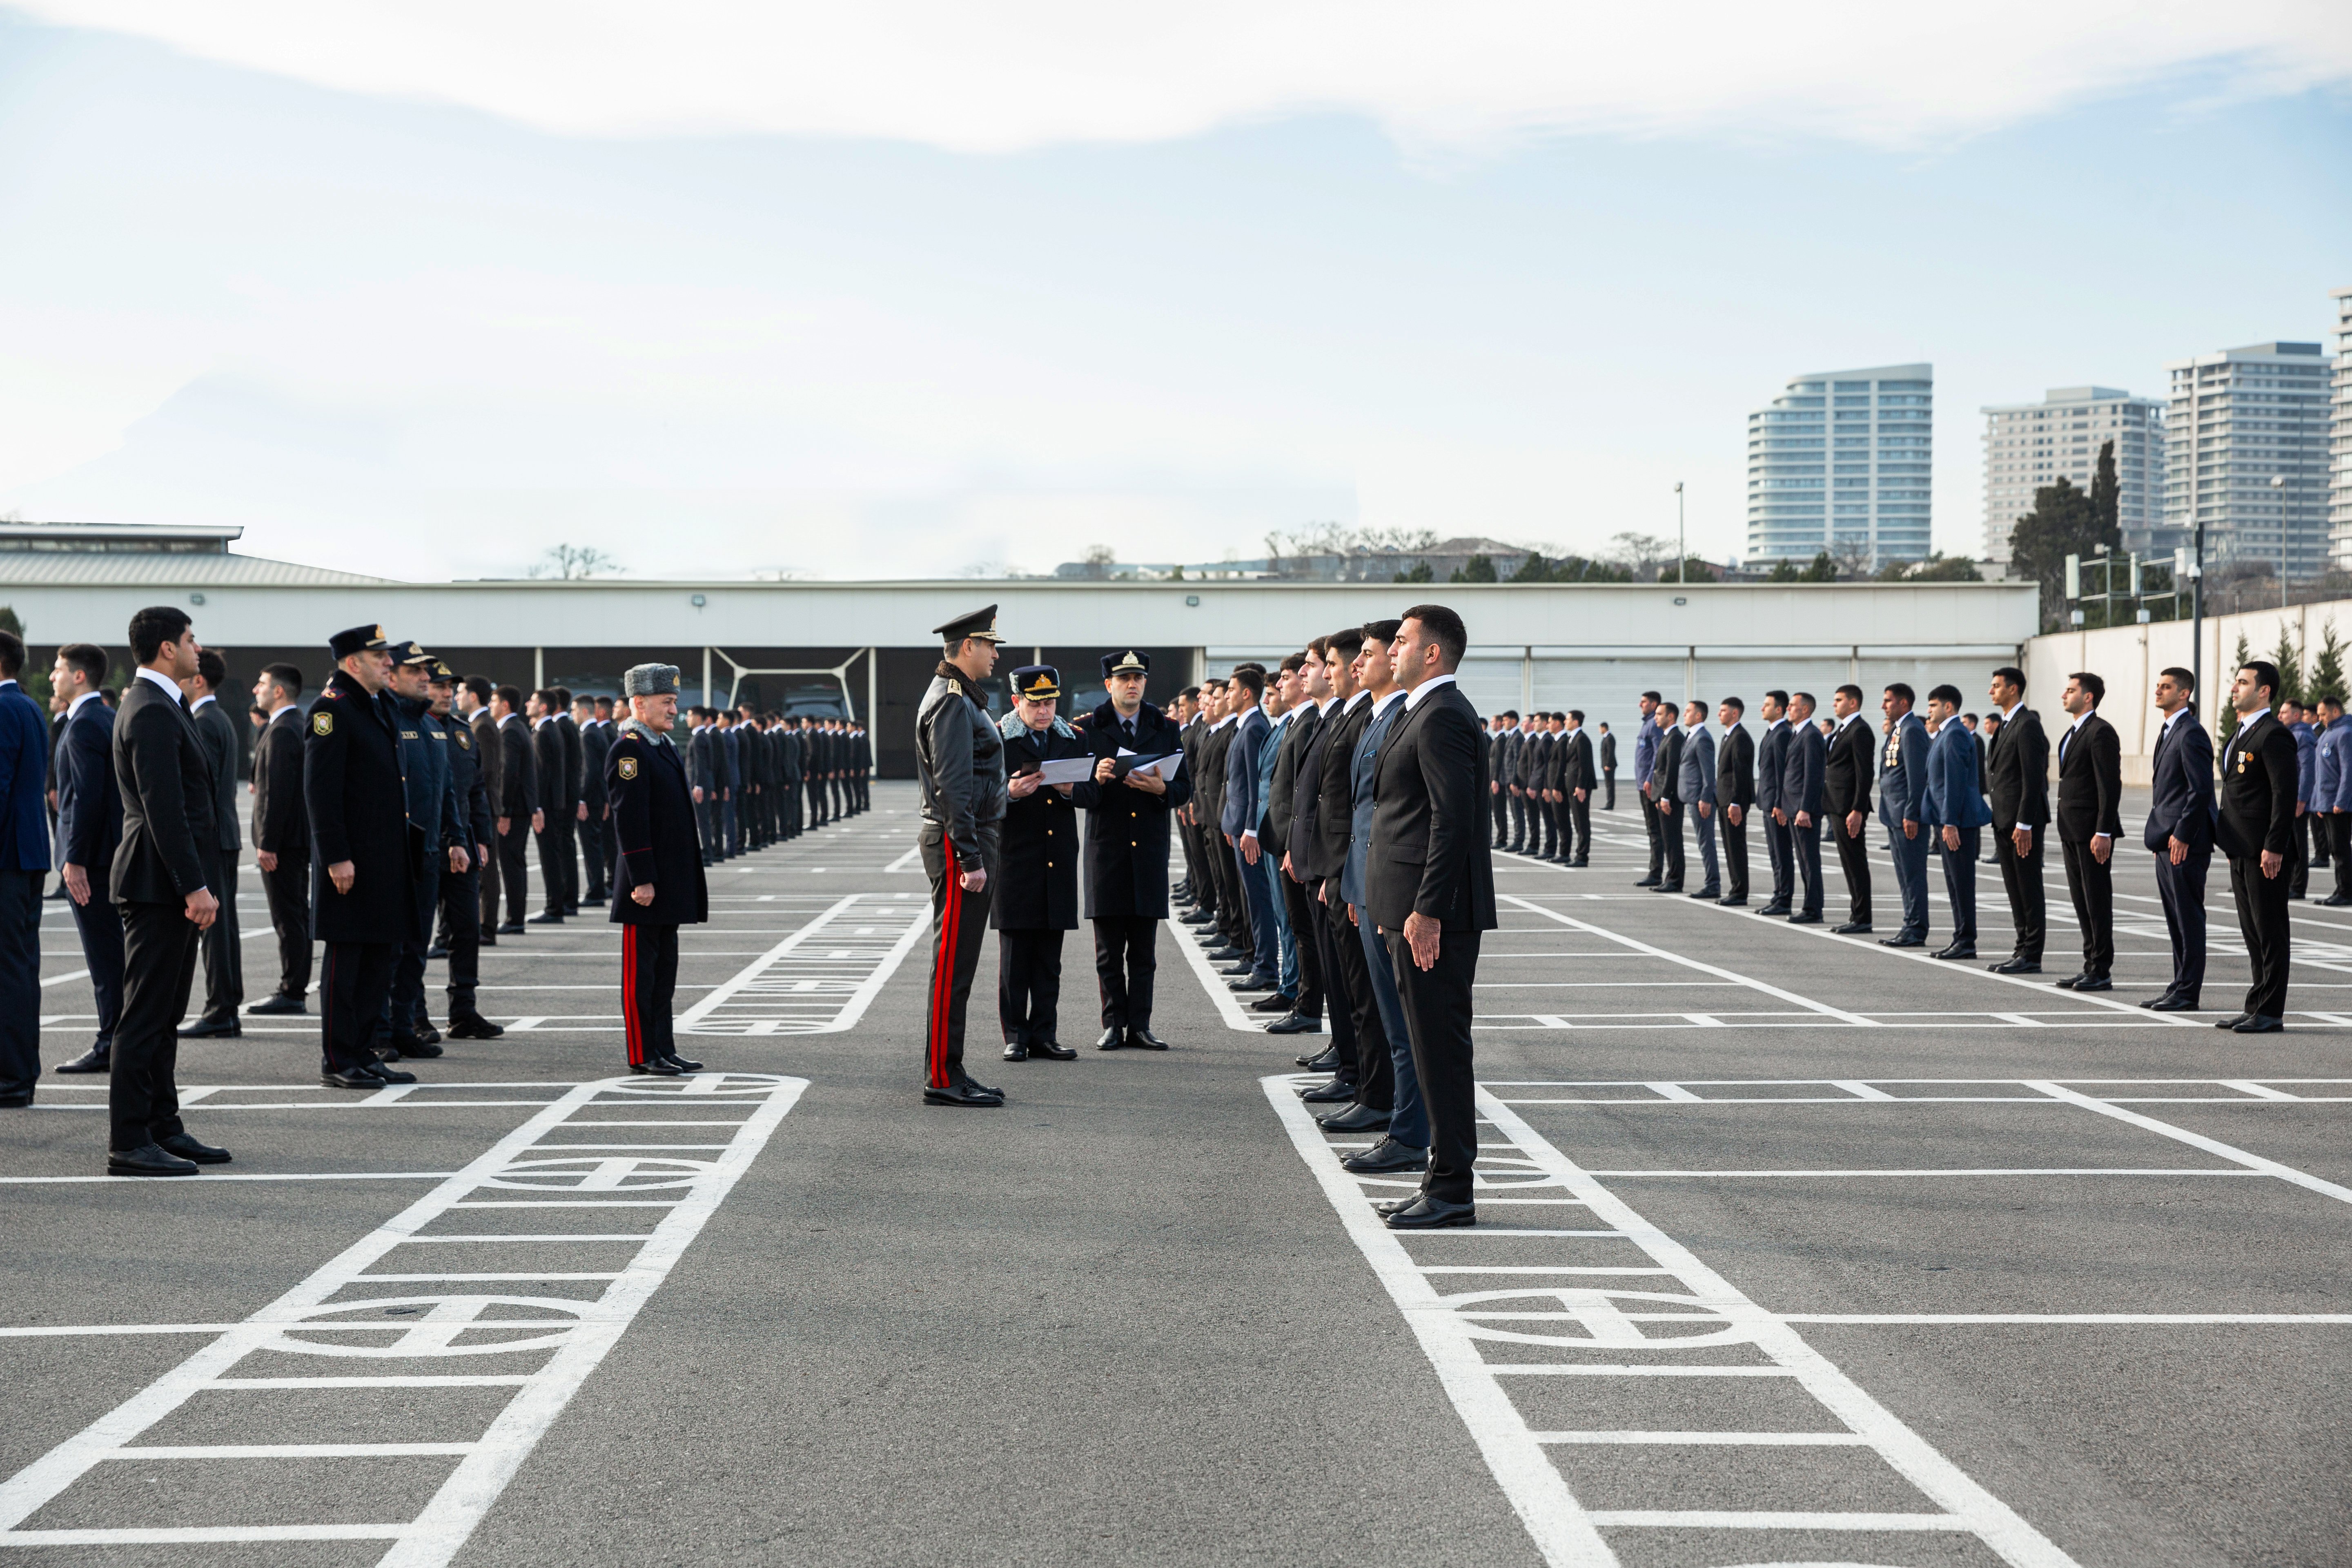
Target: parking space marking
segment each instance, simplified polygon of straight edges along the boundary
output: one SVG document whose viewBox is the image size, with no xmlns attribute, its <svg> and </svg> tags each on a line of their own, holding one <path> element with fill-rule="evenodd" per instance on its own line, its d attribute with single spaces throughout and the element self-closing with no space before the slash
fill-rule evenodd
<svg viewBox="0 0 2352 1568">
<path fill-rule="evenodd" d="M 686 1035 L 760 1036 L 842 1032 L 853 1028 L 906 956 L 931 928 L 929 903 L 885 893 L 856 893 L 841 898 L 677 1017 L 675 1031 Z M 822 940 L 821 952 L 801 951 Z"/>
<path fill-rule="evenodd" d="M 2041 1080 L 2027 1083 L 2058 1100 L 2147 1131 L 2338 1201 L 2352 1203 L 2352 1188 L 2333 1183 L 2277 1162 L 2099 1099 L 2095 1099 L 2055 1081 Z M 2259 1099 L 2252 1103 L 2270 1105 L 2277 1101 Z"/>
<path fill-rule="evenodd" d="M 1872 1027 L 1874 1020 L 1739 973 L 1674 952 L 1570 916 L 1517 895 L 1498 894 L 1497 902 L 1536 913 L 1569 928 L 1608 941 L 1632 951 L 1738 984 L 1819 1016 L 1811 1021 L 1817 1026 L 1821 1018 L 1833 1019 L 1855 1027 Z"/>
</svg>

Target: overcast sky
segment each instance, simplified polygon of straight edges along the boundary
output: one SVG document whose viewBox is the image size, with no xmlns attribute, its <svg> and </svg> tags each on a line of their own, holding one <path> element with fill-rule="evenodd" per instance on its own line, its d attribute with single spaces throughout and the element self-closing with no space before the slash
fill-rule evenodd
<svg viewBox="0 0 2352 1568">
<path fill-rule="evenodd" d="M 1980 406 L 2090 381 L 2161 395 L 2166 361 L 2269 338 L 2327 341 L 2331 289 L 2352 286 L 2352 5 L 2255 0 L 1895 7 L 1873 5 L 1621 6 L 1202 4 L 1154 13 L 1079 5 L 599 3 L 38 0 L 0 13 L 0 508 L 34 520 L 242 522 L 247 552 L 419 578 L 517 574 L 557 542 L 601 547 L 646 577 L 784 570 L 837 578 L 1045 568 L 1106 542 L 1131 561 L 1258 555 L 1265 533 L 1328 520 L 1599 550 L 1621 529 L 1672 533 L 1675 481 L 1687 481 L 1692 546 L 1719 559 L 1744 547 L 1744 418 L 1795 373 L 1926 359 L 1937 371 L 1936 543 L 1981 551 Z"/>
</svg>

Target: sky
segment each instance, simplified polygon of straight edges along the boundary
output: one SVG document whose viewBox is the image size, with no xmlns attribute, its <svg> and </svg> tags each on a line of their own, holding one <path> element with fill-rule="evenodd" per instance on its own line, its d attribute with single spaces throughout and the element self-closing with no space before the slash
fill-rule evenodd
<svg viewBox="0 0 2352 1568">
<path fill-rule="evenodd" d="M 1743 550 L 1746 417 L 1799 373 L 1927 360 L 1936 367 L 1935 545 L 1982 553 L 1981 407 L 2090 382 L 2161 396 L 2167 362 L 2242 342 L 2329 340 L 2332 290 L 2352 282 L 2352 6 L 2291 0 L 1914 6 L 1686 5 L 1644 18 L 1585 5 L 1202 5 L 1134 20 L 1100 6 L 896 1 L 821 11 L 698 0 L 680 4 L 33 0 L 0 9 L 0 508 L 32 521 L 240 523 L 246 552 L 414 579 L 520 575 L 559 542 L 598 548 L 637 576 L 933 577 L 1047 569 L 1104 543 L 1129 562 L 1255 557 L 1270 533 L 1332 521 L 1601 552 L 1620 531 L 1673 535 L 1682 480 L 1691 548 L 1719 560 Z"/>
</svg>

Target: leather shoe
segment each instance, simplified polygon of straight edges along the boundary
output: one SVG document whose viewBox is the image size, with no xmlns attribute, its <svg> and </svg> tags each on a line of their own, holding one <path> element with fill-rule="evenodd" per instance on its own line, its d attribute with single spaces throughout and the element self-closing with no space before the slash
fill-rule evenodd
<svg viewBox="0 0 2352 1568">
<path fill-rule="evenodd" d="M 2234 1026 L 2234 1032 L 2247 1034 L 2263 1034 L 2283 1032 L 2283 1018 L 2259 1015 L 2251 1015 Z"/>
<path fill-rule="evenodd" d="M 1653 886 L 1652 890 L 1660 894 L 1675 894 L 1683 891 L 1683 884 L 1677 880 L 1673 882 L 1661 882 Z"/>
<path fill-rule="evenodd" d="M 1746 898 L 1723 897 L 1717 900 L 1717 903 L 1723 907 L 1739 908 L 1747 907 L 1748 901 Z"/>
<path fill-rule="evenodd" d="M 1297 998 L 1293 994 L 1278 991 L 1249 1005 L 1250 1011 L 1281 1014 L 1287 1014 L 1295 1011 Z"/>
<path fill-rule="evenodd" d="M 1131 1027 L 1128 1030 L 1125 1042 L 1128 1047 L 1163 1052 L 1170 1049 L 1169 1043 L 1146 1027 Z"/>
<path fill-rule="evenodd" d="M 2079 993 L 2113 991 L 2111 976 L 2105 974 L 2086 974 L 2078 977 L 2072 988 Z"/>
<path fill-rule="evenodd" d="M 1382 1173 L 1399 1171 L 1425 1169 L 1428 1159 L 1427 1150 L 1404 1144 L 1390 1138 L 1384 1137 L 1371 1148 L 1352 1153 L 1340 1161 L 1344 1169 L 1356 1173 Z"/>
<path fill-rule="evenodd" d="M 664 1054 L 666 1058 L 684 1072 L 694 1073 L 704 1070 L 704 1063 L 682 1058 L 674 1050 Z"/>
<path fill-rule="evenodd" d="M 1279 982 L 1276 976 L 1260 973 L 1229 982 L 1229 991 L 1238 994 L 1272 993 L 1278 988 Z"/>
<path fill-rule="evenodd" d="M 634 1075 L 640 1075 L 671 1077 L 685 1076 L 683 1069 L 665 1057 L 654 1057 L 641 1062 L 629 1063 L 629 1070 Z"/>
<path fill-rule="evenodd" d="M 1473 1226 L 1475 1223 L 1475 1204 L 1441 1201 L 1423 1192 L 1408 1205 L 1386 1215 L 1385 1222 L 1391 1229 L 1427 1229 Z"/>
<path fill-rule="evenodd" d="M 233 1037 L 241 1036 L 241 1026 L 235 1015 L 221 1017 L 206 1015 L 192 1024 L 183 1026 L 176 1031 L 179 1038 Z"/>
<path fill-rule="evenodd" d="M 1357 1086 L 1352 1082 L 1335 1077 L 1327 1083 L 1303 1091 L 1299 1097 L 1307 1103 L 1336 1103 L 1351 1102 L 1356 1099 Z"/>
<path fill-rule="evenodd" d="M 221 1164 L 230 1163 L 233 1155 L 226 1149 L 204 1144 L 183 1131 L 158 1140 L 156 1144 L 166 1152 L 182 1159 L 202 1164 Z"/>
<path fill-rule="evenodd" d="M 1695 899 L 1710 900 L 1722 902 L 1720 885 L 1708 885 L 1685 896 Z"/>
<path fill-rule="evenodd" d="M 1869 921 L 1850 921 L 1832 928 L 1834 934 L 1849 935 L 1870 934 L 1874 928 Z"/>
<path fill-rule="evenodd" d="M 1205 956 L 1213 963 L 1228 963 L 1245 958 L 1250 959 L 1254 967 L 1255 961 L 1254 954 L 1222 942 L 1205 952 Z"/>
<path fill-rule="evenodd" d="M 332 1069 L 322 1071 L 321 1083 L 325 1087 L 374 1091 L 384 1087 L 386 1080 L 363 1068 L 347 1071 Z"/>
<path fill-rule="evenodd" d="M 1787 917 L 1791 913 L 1791 906 L 1779 903 L 1769 903 L 1759 908 L 1757 911 L 1760 916 Z"/>
<path fill-rule="evenodd" d="M 2197 1010 L 2197 999 L 2168 994 L 2143 1002 L 2139 1005 L 2150 1010 L 2161 1012 L 2178 1012 Z"/>
<path fill-rule="evenodd" d="M 2248 1021 L 2249 1015 L 2242 1013 L 2216 1021 L 2213 1026 L 2220 1030 L 2233 1031 L 2240 1026 Z"/>
<path fill-rule="evenodd" d="M 303 997 L 277 993 L 245 1010 L 248 1016 L 307 1015 L 307 1006 Z"/>
<path fill-rule="evenodd" d="M 2342 907 L 2352 904 L 2352 895 L 2336 893 L 2320 901 L 2324 907 Z"/>
<path fill-rule="evenodd" d="M 1287 1035 L 1306 1033 L 1318 1033 L 1322 1026 L 1320 1019 L 1306 1017 L 1294 1012 L 1267 1026 L 1265 1032 L 1276 1035 Z"/>
<path fill-rule="evenodd" d="M 1977 956 L 1977 951 L 1973 944 L 1956 942 L 1935 952 L 1932 956 L 1940 960 L 1974 960 Z"/>
<path fill-rule="evenodd" d="M 492 1023 L 477 1013 L 462 1015 L 452 1018 L 446 1037 L 453 1039 L 483 1040 L 501 1037 L 505 1031 L 504 1027 Z"/>
<path fill-rule="evenodd" d="M 983 1096 L 990 1097 L 1001 1102 L 1005 1099 L 1003 1089 L 987 1086 L 966 1075 L 960 1078 L 959 1082 L 967 1089 Z"/>
<path fill-rule="evenodd" d="M 2087 972 L 2079 972 L 2075 974 L 2056 980 L 2053 984 L 2057 988 L 2073 990 L 2090 977 Z"/>
<path fill-rule="evenodd" d="M 439 1041 L 437 1030 L 422 1033 L 404 1032 L 393 1036 L 391 1059 L 405 1057 L 415 1058 L 430 1058 L 441 1057 L 445 1052 Z"/>
<path fill-rule="evenodd" d="M 449 955 L 447 946 L 443 943 L 436 943 L 425 950 L 425 958 L 428 962 L 446 959 Z"/>
<path fill-rule="evenodd" d="M 1123 1032 L 1119 1027 L 1112 1026 L 1104 1029 L 1096 1043 L 1095 1048 L 1103 1051 L 1109 1051 L 1120 1048 L 1123 1044 Z"/>
<path fill-rule="evenodd" d="M 0 1110 L 14 1109 L 29 1109 L 34 1101 L 34 1096 L 29 1092 L 0 1096 Z"/>
<path fill-rule="evenodd" d="M 108 1152 L 107 1173 L 112 1175 L 159 1177 L 196 1175 L 198 1167 L 195 1163 L 169 1153 L 156 1144 L 152 1142 L 131 1150 Z"/>
<path fill-rule="evenodd" d="M 496 930 L 495 935 L 512 935 L 519 936 L 525 933 L 525 927 L 521 922 L 514 921 L 501 924 Z"/>
<path fill-rule="evenodd" d="M 1029 1056 L 1029 1047 L 1025 1042 L 1017 1040 L 1007 1043 L 1003 1052 L 1003 1059 L 1009 1062 L 1025 1061 Z"/>
<path fill-rule="evenodd" d="M 1311 1072 L 1337 1072 L 1340 1064 L 1340 1058 L 1335 1046 L 1325 1047 L 1314 1055 L 1294 1058 L 1300 1067 Z"/>
<path fill-rule="evenodd" d="M 943 1088 L 925 1088 L 922 1100 L 928 1104 L 981 1109 L 1003 1107 L 1004 1102 L 1001 1096 L 992 1096 L 979 1091 L 977 1086 L 968 1083 L 954 1083 Z"/>
<path fill-rule="evenodd" d="M 549 925 L 564 923 L 564 917 L 561 912 L 544 911 L 526 919 L 525 925 Z"/>
<path fill-rule="evenodd" d="M 1823 917 L 1821 913 L 1809 911 L 1792 914 L 1788 917 L 1787 923 L 1794 925 L 1823 924 Z"/>
<path fill-rule="evenodd" d="M 2009 960 L 1987 966 L 1990 972 L 2005 974 L 2038 974 L 2042 971 L 2039 960 L 2030 960 L 2014 956 Z"/>
<path fill-rule="evenodd" d="M 1226 977 L 1243 977 L 1253 976 L 1259 973 L 1254 958 L 1245 954 L 1243 960 L 1232 962 L 1220 968 L 1219 973 Z"/>
<path fill-rule="evenodd" d="M 1638 880 L 1633 886 L 1645 889 L 1658 887 L 1662 879 L 1653 876 Z"/>
<path fill-rule="evenodd" d="M 563 913 L 568 917 L 576 917 L 581 913 L 580 904 L 568 899 L 563 905 Z"/>
<path fill-rule="evenodd" d="M 1328 1131 L 1339 1133 L 1370 1131 L 1385 1131 L 1391 1119 L 1391 1112 L 1376 1110 L 1356 1103 L 1344 1110 L 1318 1119 L 1318 1125 Z"/>
<path fill-rule="evenodd" d="M 89 1050 L 68 1062 L 60 1064 L 51 1070 L 68 1075 L 107 1073 L 110 1068 L 110 1049 L 105 1047 L 94 1046 Z"/>
<path fill-rule="evenodd" d="M 1924 947 L 1927 943 L 1924 936 L 1899 933 L 1895 938 L 1880 939 L 1880 944 L 1893 948 Z"/>
<path fill-rule="evenodd" d="M 1056 1060 L 1075 1060 L 1078 1054 L 1076 1050 L 1060 1046 L 1057 1041 L 1048 1039 L 1034 1043 L 1029 1047 L 1029 1055 L 1034 1058 L 1042 1058 Z"/>
</svg>

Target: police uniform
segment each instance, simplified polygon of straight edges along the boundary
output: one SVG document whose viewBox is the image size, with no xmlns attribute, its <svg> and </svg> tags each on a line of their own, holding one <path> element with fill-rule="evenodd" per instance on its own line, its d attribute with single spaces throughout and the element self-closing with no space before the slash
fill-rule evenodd
<svg viewBox="0 0 2352 1568">
<path fill-rule="evenodd" d="M 425 845 L 410 826 L 399 726 L 388 695 L 370 692 L 357 678 L 338 668 L 310 710 L 305 732 L 304 790 L 311 838 L 313 932 L 325 944 L 320 987 L 323 1082 L 329 1087 L 373 1089 L 415 1079 L 381 1064 L 368 1047 L 387 1001 L 398 949 L 415 922 L 415 886 Z M 337 662 L 355 653 L 390 649 L 380 626 L 361 626 L 338 634 L 329 645 Z M 354 870 L 350 890 L 337 891 L 331 868 L 348 862 Z"/>
<path fill-rule="evenodd" d="M 477 1003 L 479 967 L 481 886 L 487 865 L 482 853 L 494 838 L 489 794 L 476 730 L 464 717 L 434 715 L 447 735 L 447 759 L 468 868 L 461 874 L 440 869 L 440 947 L 446 950 L 448 1033 L 452 1038 L 488 1039 L 502 1036 L 504 1029 L 481 1016 Z M 435 660 L 432 678 L 435 685 L 454 685 L 455 678 L 447 664 Z"/>
<path fill-rule="evenodd" d="M 700 1069 L 701 1064 L 678 1058 L 672 1031 L 680 925 L 707 921 L 709 904 L 701 843 L 685 758 L 668 737 L 632 716 L 618 725 L 618 736 L 605 756 L 604 780 L 620 848 L 614 872 L 610 921 L 622 926 L 622 1006 L 628 1063 L 634 1072 L 668 1077 Z M 624 697 L 676 695 L 679 671 L 674 665 L 648 664 L 632 668 L 624 675 Z M 639 904 L 633 890 L 649 884 L 652 901 Z"/>
<path fill-rule="evenodd" d="M 469 829 L 459 815 L 446 728 L 430 710 L 430 700 L 387 694 L 398 726 L 409 828 L 423 847 L 412 884 L 413 918 L 401 941 L 378 1043 L 391 1060 L 402 1056 L 439 1057 L 443 1052 L 425 1007 L 424 978 L 432 924 L 439 904 L 442 874 L 447 868 L 447 849 L 466 844 Z M 392 648 L 395 668 L 430 668 L 436 660 L 410 641 Z"/>
<path fill-rule="evenodd" d="M 1102 1027 L 1097 1048 L 1168 1048 L 1150 1029 L 1159 928 L 1169 916 L 1171 824 L 1174 814 L 1192 798 L 1192 781 L 1187 765 L 1157 795 L 1120 782 L 1080 784 L 1074 795 L 1086 813 L 1086 916 L 1093 922 Z M 1172 721 L 1147 700 L 1129 721 L 1108 700 L 1082 721 L 1087 743 L 1097 759 L 1127 751 L 1142 759 L 1186 752 L 1184 738 Z M 1149 672 L 1149 658 L 1137 650 L 1104 655 L 1100 662 L 1105 680 L 1120 672 Z"/>
<path fill-rule="evenodd" d="M 1016 1061 L 1034 1056 L 1066 1061 L 1077 1053 L 1060 1045 L 1055 1035 L 1064 932 L 1077 928 L 1079 904 L 1077 882 L 1081 830 L 1071 785 L 1041 784 L 1034 793 L 1008 802 L 1002 830 L 998 879 L 992 887 L 991 922 L 1000 933 L 1000 1016 L 1006 1043 L 1005 1059 Z M 1045 762 L 1089 756 L 1088 744 L 1058 714 L 1042 730 L 1032 730 L 1016 709 L 999 721 L 1008 775 L 1035 772 Z M 1024 666 L 1012 672 L 1011 684 L 1014 697 L 1037 702 L 1060 697 L 1057 671 L 1053 666 Z"/>
<path fill-rule="evenodd" d="M 1002 1106 L 1003 1094 L 973 1081 L 963 1069 L 963 1033 L 968 996 L 997 874 L 1000 827 L 1007 801 L 1003 741 L 986 711 L 980 689 L 959 667 L 943 658 L 919 705 L 915 749 L 921 803 L 919 848 L 930 883 L 934 947 L 927 1021 L 925 1101 L 934 1104 Z M 936 628 L 934 634 L 951 650 L 970 637 L 998 644 L 994 605 Z M 977 890 L 965 889 L 959 879 L 971 870 L 986 872 L 988 880 Z"/>
</svg>

